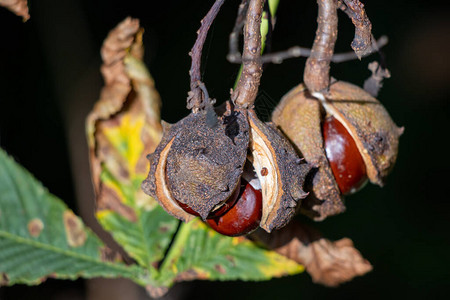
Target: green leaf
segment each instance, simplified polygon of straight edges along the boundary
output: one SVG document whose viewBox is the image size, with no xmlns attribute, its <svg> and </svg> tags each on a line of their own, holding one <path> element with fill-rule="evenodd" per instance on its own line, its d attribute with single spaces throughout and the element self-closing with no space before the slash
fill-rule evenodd
<svg viewBox="0 0 450 300">
<path fill-rule="evenodd" d="M 39 284 L 47 277 L 69 279 L 99 277 L 127 277 L 140 282 L 145 275 L 138 266 L 127 266 L 120 262 L 108 261 L 105 256 L 106 249 L 102 242 L 83 224 L 80 218 L 76 217 L 61 200 L 52 195 L 24 169 L 10 158 L 0 148 L 0 284 L 12 285 L 16 283 L 33 284 Z"/>
<path fill-rule="evenodd" d="M 138 187 L 127 186 L 126 182 L 122 182 L 115 180 L 114 176 L 105 169 L 103 173 L 102 180 L 105 185 L 114 184 L 116 188 L 125 199 L 123 199 L 136 215 L 136 218 L 132 220 L 112 210 L 103 210 L 97 212 L 97 218 L 104 228 L 112 234 L 114 238 L 125 250 L 134 259 L 142 266 L 154 271 L 154 263 L 159 261 L 163 258 L 166 248 L 168 247 L 177 228 L 178 221 L 169 215 L 156 203 L 148 208 L 142 207 L 136 204 L 134 193 L 139 191 L 140 181 Z M 152 202 L 154 200 L 148 197 Z"/>
<path fill-rule="evenodd" d="M 224 280 L 267 280 L 274 277 L 297 274 L 304 270 L 303 266 L 276 253 L 260 247 L 244 237 L 227 237 L 219 234 L 205 225 L 201 220 L 195 219 L 190 222 L 182 225 L 170 250 L 161 268 L 161 277 L 157 279 L 163 286 L 169 286 L 175 281 L 191 279 Z"/>
</svg>

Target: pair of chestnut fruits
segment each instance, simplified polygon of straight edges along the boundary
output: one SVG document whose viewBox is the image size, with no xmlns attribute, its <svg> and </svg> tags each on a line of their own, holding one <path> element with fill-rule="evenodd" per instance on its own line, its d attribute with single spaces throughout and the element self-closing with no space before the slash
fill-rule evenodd
<svg viewBox="0 0 450 300">
<path fill-rule="evenodd" d="M 403 129 L 397 127 L 379 101 L 361 88 L 341 81 L 329 82 L 329 65 L 337 33 L 335 1 L 319 1 L 319 14 L 328 16 L 318 18 L 319 24 L 311 54 L 306 63 L 304 79 L 305 83 L 294 88 L 284 96 L 272 114 L 272 122 L 267 123 L 260 121 L 253 108 L 262 73 L 260 24 L 264 1 L 250 1 L 244 31 L 243 66 L 241 76 L 225 107 L 214 108 L 206 90 L 200 81 L 199 59 L 205 36 L 200 34 L 192 50 L 191 87 L 187 106 L 193 110 L 188 116 L 172 125 L 163 122 L 163 136 L 155 151 L 149 156 L 150 170 L 147 178 L 142 185 L 143 190 L 158 201 L 167 212 L 181 220 L 187 222 L 198 216 L 217 232 L 230 236 L 246 235 L 259 227 L 268 232 L 283 228 L 298 212 L 318 221 L 345 211 L 344 196 L 360 189 L 367 180 L 382 186 L 385 178 L 394 165 L 398 150 L 398 141 Z M 217 1 L 202 23 L 201 32 L 208 29 L 221 2 Z"/>
<path fill-rule="evenodd" d="M 200 216 L 212 229 L 224 235 L 231 236 L 245 235 L 260 227 L 269 232 L 285 226 L 295 214 L 302 213 L 318 221 L 345 211 L 343 196 L 356 192 L 368 181 L 382 186 L 385 178 L 392 168 L 397 157 L 398 141 L 403 129 L 396 126 L 381 103 L 362 89 L 352 84 L 338 81 L 331 84 L 327 93 L 322 97 L 314 96 L 302 83 L 285 95 L 273 112 L 272 123 L 261 123 L 252 109 L 240 109 L 229 104 L 226 112 L 211 124 L 208 111 L 193 113 L 174 125 L 164 124 L 164 137 L 156 150 L 150 157 L 151 169 L 142 189 L 157 200 L 172 215 L 184 221 Z M 231 154 L 237 146 L 245 139 L 242 154 Z M 217 136 L 217 131 L 226 136 L 225 141 Z M 213 193 L 227 195 L 221 198 Z"/>
</svg>

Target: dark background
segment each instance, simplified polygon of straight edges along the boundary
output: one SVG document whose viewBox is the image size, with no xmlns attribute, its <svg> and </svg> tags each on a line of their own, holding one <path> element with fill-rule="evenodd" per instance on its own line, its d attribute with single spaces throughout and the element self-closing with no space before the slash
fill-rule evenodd
<svg viewBox="0 0 450 300">
<path fill-rule="evenodd" d="M 178 284 L 165 299 L 350 299 L 408 298 L 423 299 L 447 298 L 450 276 L 449 199 L 447 195 L 450 166 L 448 156 L 450 19 L 448 2 L 407 0 L 385 1 L 365 1 L 375 37 L 387 34 L 391 42 L 383 49 L 393 77 L 386 81 L 379 97 L 397 124 L 405 127 L 405 134 L 401 137 L 399 159 L 383 190 L 370 184 L 362 191 L 347 198 L 347 212 L 316 225 L 331 239 L 350 237 L 361 252 L 375 267 L 372 272 L 338 288 L 332 289 L 313 284 L 307 273 L 260 283 L 236 282 L 195 282 Z M 139 18 L 145 30 L 146 61 L 163 100 L 162 118 L 172 123 L 186 115 L 185 101 L 189 85 L 188 71 L 190 64 L 188 53 L 195 40 L 199 22 L 213 2 L 204 0 L 164 1 L 123 1 L 111 0 L 57 1 L 41 0 L 30 2 L 31 19 L 26 23 L 5 9 L 0 8 L 0 146 L 35 175 L 53 193 L 64 200 L 91 224 L 93 197 L 89 182 L 84 134 L 84 119 L 98 96 L 102 81 L 98 69 L 101 64 L 99 50 L 108 31 L 127 16 Z M 239 67 L 225 61 L 228 35 L 233 25 L 239 1 L 227 1 L 210 31 L 204 50 L 204 79 L 211 95 L 221 101 L 227 99 Z M 281 0 L 276 27 L 273 36 L 273 50 L 280 50 L 296 45 L 310 47 L 315 31 L 316 1 Z M 91 292 L 97 287 L 82 280 L 68 281 L 48 280 L 39 287 L 16 286 L 0 288 L 0 299 L 95 299 Z M 265 96 L 259 106 L 276 103 L 281 96 L 301 81 L 305 59 L 286 60 L 282 65 L 267 65 L 263 76 L 261 88 Z M 361 85 L 370 74 L 366 66 L 378 56 L 374 55 L 362 60 L 332 65 L 331 75 L 339 79 Z M 348 51 L 353 35 L 352 23 L 340 12 L 337 52 Z M 131 294 L 124 293 L 108 299 L 132 299 Z M 145 294 L 138 289 L 138 298 Z"/>
</svg>

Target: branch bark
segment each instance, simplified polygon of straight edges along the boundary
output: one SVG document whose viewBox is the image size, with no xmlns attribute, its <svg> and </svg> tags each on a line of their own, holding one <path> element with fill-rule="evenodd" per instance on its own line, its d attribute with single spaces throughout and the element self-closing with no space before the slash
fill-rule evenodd
<svg viewBox="0 0 450 300">
<path fill-rule="evenodd" d="M 263 9 L 264 0 L 251 0 L 248 9 L 244 34 L 244 46 L 242 58 L 243 62 L 243 70 L 236 87 L 232 94 L 231 99 L 236 106 L 244 108 L 252 107 L 256 98 L 262 73 L 261 48 L 261 38 L 260 27 Z"/>
<path fill-rule="evenodd" d="M 341 10 L 348 15 L 355 27 L 355 35 L 353 40 L 351 44 L 352 49 L 354 50 L 359 59 L 367 53 L 371 51 L 372 47 L 372 41 L 373 37 L 371 32 L 372 28 L 372 25 L 364 9 L 364 5 L 358 0 L 343 0 L 339 1 L 338 5 Z"/>
<path fill-rule="evenodd" d="M 241 64 L 241 54 L 239 51 L 239 37 L 243 28 L 245 24 L 245 18 L 247 14 L 248 8 L 248 4 L 249 6 L 248 0 L 243 0 L 239 7 L 238 11 L 238 15 L 235 22 L 232 32 L 229 37 L 229 53 L 227 56 L 228 61 L 234 62 L 238 59 Z"/>
<path fill-rule="evenodd" d="M 197 31 L 198 35 L 194 45 L 189 55 L 191 56 L 192 60 L 191 67 L 189 72 L 190 76 L 190 86 L 191 90 L 188 94 L 187 103 L 187 108 L 196 111 L 205 107 L 204 101 L 208 101 L 207 100 L 204 94 L 202 98 L 202 89 L 200 88 L 201 78 L 201 63 L 202 51 L 205 40 L 210 27 L 217 15 L 221 7 L 225 0 L 216 0 L 215 2 L 204 18 L 202 19 L 200 29 Z"/>
<path fill-rule="evenodd" d="M 304 73 L 304 81 L 308 89 L 312 92 L 320 92 L 328 89 L 330 81 L 330 77 L 329 73 L 330 67 L 330 62 L 333 55 L 335 43 L 337 38 L 337 17 L 336 4 L 335 0 L 317 0 L 319 8 L 318 13 L 318 27 L 316 33 L 316 37 L 312 48 L 310 57 L 307 60 Z"/>
<path fill-rule="evenodd" d="M 266 63 L 280 64 L 287 59 L 299 57 L 309 57 L 311 54 L 311 50 L 312 49 L 298 46 L 295 46 L 283 51 L 266 54 L 261 56 L 261 60 L 263 64 Z M 382 36 L 376 41 L 374 41 L 372 47 L 367 51 L 360 57 L 353 51 L 334 54 L 331 59 L 331 62 L 335 63 L 339 63 L 353 60 L 362 58 L 370 55 L 387 45 L 388 41 L 387 36 Z M 242 63 L 242 58 L 239 53 L 230 53 L 227 58 L 230 63 Z"/>
</svg>

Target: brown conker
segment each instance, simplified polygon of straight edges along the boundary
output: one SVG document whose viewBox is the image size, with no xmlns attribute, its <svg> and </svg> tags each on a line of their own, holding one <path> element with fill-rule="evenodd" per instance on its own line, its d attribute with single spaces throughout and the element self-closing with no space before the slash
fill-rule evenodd
<svg viewBox="0 0 450 300">
<path fill-rule="evenodd" d="M 352 137 L 342 124 L 332 116 L 328 116 L 324 121 L 322 126 L 325 152 L 334 176 L 340 190 L 342 194 L 347 195 L 355 192 L 361 188 L 367 181 L 366 167 L 363 159 Z"/>
<path fill-rule="evenodd" d="M 247 234 L 259 227 L 262 214 L 262 191 L 256 189 L 249 183 L 243 179 L 241 179 L 241 187 L 238 198 L 234 205 L 226 211 L 223 215 L 213 218 L 207 219 L 206 221 L 209 226 L 216 231 L 224 235 L 231 236 L 238 236 Z"/>
</svg>

